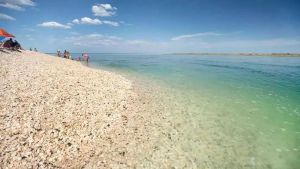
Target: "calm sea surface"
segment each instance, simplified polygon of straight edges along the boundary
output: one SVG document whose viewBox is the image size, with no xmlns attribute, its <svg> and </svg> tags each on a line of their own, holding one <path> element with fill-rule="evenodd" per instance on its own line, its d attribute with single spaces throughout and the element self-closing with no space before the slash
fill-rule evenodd
<svg viewBox="0 0 300 169">
<path fill-rule="evenodd" d="M 158 165 L 193 168 L 262 168 L 293 169 L 300 168 L 300 58 L 290 57 L 234 56 L 200 56 L 166 55 L 124 54 L 90 54 L 91 60 L 89 67 L 106 69 L 124 73 L 130 76 L 139 78 L 164 88 L 167 102 L 163 103 L 171 107 L 168 113 L 173 125 L 167 126 L 169 133 L 169 140 L 162 140 L 159 150 L 149 155 L 149 159 L 144 162 L 144 167 Z"/>
</svg>

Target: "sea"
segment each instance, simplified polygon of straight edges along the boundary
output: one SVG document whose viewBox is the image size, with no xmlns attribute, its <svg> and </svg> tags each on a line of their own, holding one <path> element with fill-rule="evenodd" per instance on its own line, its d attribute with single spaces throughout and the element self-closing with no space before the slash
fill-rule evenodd
<svg viewBox="0 0 300 169">
<path fill-rule="evenodd" d="M 208 56 L 204 55 L 164 54 L 98 53 L 90 53 L 89 67 L 117 72 L 143 83 L 159 87 L 157 95 L 162 98 L 161 106 L 165 106 L 164 113 L 168 120 L 162 122 L 160 131 L 166 136 L 157 138 L 155 150 L 146 155 L 147 157 L 140 162 L 140 168 L 233 168 L 300 169 L 300 57 L 247 56 L 223 55 Z"/>
</svg>

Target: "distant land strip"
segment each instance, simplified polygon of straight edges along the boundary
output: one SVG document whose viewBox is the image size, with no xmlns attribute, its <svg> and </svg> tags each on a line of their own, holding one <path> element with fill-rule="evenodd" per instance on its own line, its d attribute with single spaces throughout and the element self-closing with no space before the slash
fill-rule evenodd
<svg viewBox="0 0 300 169">
<path fill-rule="evenodd" d="M 224 55 L 228 56 L 226 55 L 239 56 L 278 56 L 295 57 L 300 57 L 300 53 L 172 53 L 170 54 L 177 55 L 210 55 L 215 56 L 220 55 Z"/>
</svg>

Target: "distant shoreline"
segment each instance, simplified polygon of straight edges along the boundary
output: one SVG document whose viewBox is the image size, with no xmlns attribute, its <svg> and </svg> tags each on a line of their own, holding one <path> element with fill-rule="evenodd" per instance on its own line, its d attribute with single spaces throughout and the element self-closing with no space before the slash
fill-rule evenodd
<svg viewBox="0 0 300 169">
<path fill-rule="evenodd" d="M 170 54 L 177 55 L 209 55 L 213 56 L 222 55 L 226 55 L 243 56 L 270 56 L 283 57 L 281 56 L 288 57 L 300 57 L 300 53 L 172 53 Z"/>
</svg>

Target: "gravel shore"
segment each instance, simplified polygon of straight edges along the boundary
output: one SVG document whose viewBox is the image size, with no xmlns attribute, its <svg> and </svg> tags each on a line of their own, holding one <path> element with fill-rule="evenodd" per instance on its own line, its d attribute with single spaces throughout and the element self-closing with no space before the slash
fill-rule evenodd
<svg viewBox="0 0 300 169">
<path fill-rule="evenodd" d="M 105 71 L 88 68 L 75 61 L 51 56 L 45 54 L 27 51 L 5 53 L 1 52 L 0 65 L 0 168 L 134 168 L 147 150 L 151 148 L 151 133 L 149 125 L 150 112 L 145 111 L 148 99 L 133 90 L 132 82 L 117 74 Z"/>
</svg>

